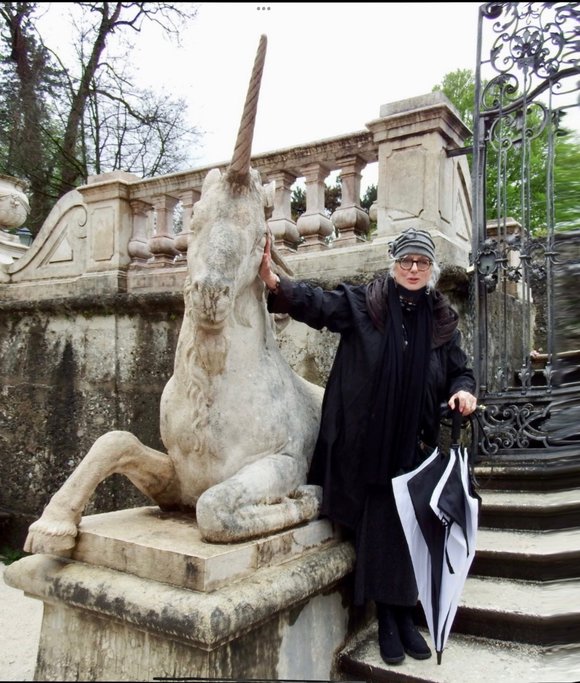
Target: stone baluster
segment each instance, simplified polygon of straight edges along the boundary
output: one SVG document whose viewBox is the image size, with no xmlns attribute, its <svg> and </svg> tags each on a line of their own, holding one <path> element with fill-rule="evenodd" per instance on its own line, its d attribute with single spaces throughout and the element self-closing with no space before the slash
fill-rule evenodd
<svg viewBox="0 0 580 683">
<path fill-rule="evenodd" d="M 376 224 L 378 220 L 378 202 L 375 198 L 375 200 L 372 204 L 369 209 L 369 215 L 370 221 Z"/>
<path fill-rule="evenodd" d="M 0 174 L 0 229 L 16 229 L 23 225 L 29 215 L 30 207 L 26 191 L 29 189 L 28 182 L 14 176 Z"/>
<path fill-rule="evenodd" d="M 147 224 L 149 215 L 153 207 L 149 204 L 140 200 L 131 200 L 130 204 L 132 212 L 132 220 L 133 226 L 131 239 L 128 244 L 128 251 L 132 264 L 144 264 L 150 259 L 152 255 L 149 248 Z"/>
<path fill-rule="evenodd" d="M 335 246 L 343 246 L 366 241 L 370 223 L 369 216 L 360 205 L 361 172 L 366 165 L 365 160 L 355 154 L 338 160 L 341 167 L 341 179 L 342 197 L 341 204 L 330 218 L 339 234 L 335 242 Z"/>
<path fill-rule="evenodd" d="M 191 189 L 180 194 L 180 200 L 182 204 L 183 211 L 182 216 L 182 231 L 175 236 L 175 247 L 179 253 L 179 260 L 186 258 L 191 230 L 191 220 L 193 213 L 193 206 L 199 199 L 201 194 L 199 190 Z"/>
<path fill-rule="evenodd" d="M 280 252 L 295 252 L 300 239 L 300 235 L 296 223 L 292 218 L 291 209 L 291 204 L 292 186 L 296 180 L 297 176 L 290 172 L 283 170 L 268 173 L 269 180 L 275 182 L 274 201 L 274 205 L 272 215 L 268 221 L 268 225 L 272 233 L 276 246 Z"/>
<path fill-rule="evenodd" d="M 156 215 L 156 224 L 155 233 L 149 240 L 149 248 L 153 256 L 150 260 L 150 265 L 159 265 L 172 264 L 179 253 L 175 246 L 175 240 L 173 232 L 173 213 L 178 200 L 172 196 L 164 194 L 153 197 L 153 204 Z"/>
<path fill-rule="evenodd" d="M 328 247 L 328 237 L 334 233 L 334 227 L 331 221 L 325 214 L 325 187 L 324 180 L 329 174 L 331 169 L 321 163 L 315 162 L 302 168 L 305 180 L 306 192 L 306 211 L 297 219 L 297 226 L 300 236 L 304 240 L 300 245 L 300 250 L 317 251 Z"/>
</svg>

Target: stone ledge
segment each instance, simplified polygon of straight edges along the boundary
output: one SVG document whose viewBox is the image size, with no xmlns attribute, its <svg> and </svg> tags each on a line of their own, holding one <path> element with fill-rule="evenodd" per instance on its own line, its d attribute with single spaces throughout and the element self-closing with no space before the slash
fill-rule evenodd
<svg viewBox="0 0 580 683">
<path fill-rule="evenodd" d="M 484 527 L 498 530 L 510 530 L 543 532 L 551 534 L 557 531 L 564 532 L 580 526 L 580 497 L 576 489 L 553 491 L 530 492 L 522 491 L 496 491 L 488 489 L 481 491 L 482 503 L 479 521 L 480 528 Z M 570 548 L 580 547 L 578 543 Z"/>
<path fill-rule="evenodd" d="M 329 520 L 319 520 L 251 541 L 227 544 L 208 543 L 203 540 L 196 524 L 194 514 L 163 512 L 155 505 L 86 516 L 81 521 L 78 538 L 70 559 L 133 574 L 142 578 L 166 583 L 187 589 L 210 592 L 248 576 L 265 567 L 278 565 L 301 556 L 307 551 L 338 540 Z"/>
<path fill-rule="evenodd" d="M 495 577 L 479 577 L 469 576 L 462 594 L 453 627 L 459 632 L 476 636 L 540 646 L 562 645 L 580 643 L 580 579 L 574 579 L 546 582 L 536 582 Z"/>
<path fill-rule="evenodd" d="M 296 559 L 274 567 L 265 567 L 238 581 L 211 593 L 204 593 L 146 579 L 111 569 L 48 555 L 34 555 L 23 558 L 6 568 L 3 578 L 7 584 L 47 603 L 76 608 L 174 640 L 178 640 L 205 651 L 211 651 L 265 623 L 276 613 L 307 601 L 314 595 L 332 590 L 354 567 L 354 551 L 351 543 L 339 542 L 304 554 Z"/>
</svg>

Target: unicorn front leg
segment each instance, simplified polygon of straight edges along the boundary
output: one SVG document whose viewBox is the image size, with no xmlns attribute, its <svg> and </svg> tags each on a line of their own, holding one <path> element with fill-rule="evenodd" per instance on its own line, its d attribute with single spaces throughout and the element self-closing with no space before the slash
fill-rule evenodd
<svg viewBox="0 0 580 683">
<path fill-rule="evenodd" d="M 200 497 L 196 506 L 196 515 L 199 531 L 207 542 L 235 542 L 276 532 L 317 518 L 320 508 L 322 491 L 319 486 L 301 485 L 296 458 L 283 454 L 272 454 L 244 467 L 230 478 L 206 490 Z"/>
<path fill-rule="evenodd" d="M 81 462 L 49 502 L 40 518 L 31 525 L 24 546 L 25 552 L 69 555 L 75 544 L 79 525 L 84 509 L 99 483 L 114 473 L 124 474 L 144 494 L 160 505 L 172 506 L 178 503 L 178 490 L 173 463 L 167 455 L 144 445 L 132 433 L 121 431 L 111 431 L 98 438 Z"/>
</svg>

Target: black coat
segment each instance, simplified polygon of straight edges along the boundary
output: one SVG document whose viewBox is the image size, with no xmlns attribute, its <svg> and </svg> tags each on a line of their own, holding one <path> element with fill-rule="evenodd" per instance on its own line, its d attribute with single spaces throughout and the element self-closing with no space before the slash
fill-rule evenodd
<svg viewBox="0 0 580 683">
<path fill-rule="evenodd" d="M 366 430 L 374 378 L 377 372 L 383 334 L 372 321 L 367 305 L 366 285 L 354 286 L 342 283 L 336 289 L 327 291 L 304 282 L 282 278 L 278 293 L 268 297 L 268 311 L 278 313 L 287 313 L 294 319 L 317 329 L 325 328 L 341 336 L 332 368 L 328 378 L 323 402 L 320 428 L 309 475 L 309 482 L 323 486 L 323 502 L 321 514 L 351 529 L 355 529 L 363 508 L 368 486 L 361 473 L 364 468 Z M 473 373 L 467 366 L 467 358 L 460 346 L 460 333 L 456 329 L 449 341 L 432 345 L 428 369 L 425 379 L 425 395 L 418 439 L 435 446 L 439 438 L 440 406 L 461 388 L 474 393 L 475 383 Z"/>
</svg>

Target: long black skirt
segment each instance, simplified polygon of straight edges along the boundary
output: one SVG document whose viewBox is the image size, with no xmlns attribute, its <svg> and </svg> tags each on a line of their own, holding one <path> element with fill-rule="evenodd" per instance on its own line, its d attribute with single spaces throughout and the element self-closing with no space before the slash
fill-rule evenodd
<svg viewBox="0 0 580 683">
<path fill-rule="evenodd" d="M 363 513 L 355 534 L 354 540 L 356 553 L 355 572 L 355 605 L 362 605 L 371 600 L 393 605 L 416 606 L 418 593 L 409 551 L 396 507 L 393 491 L 391 486 L 369 488 Z"/>
</svg>

